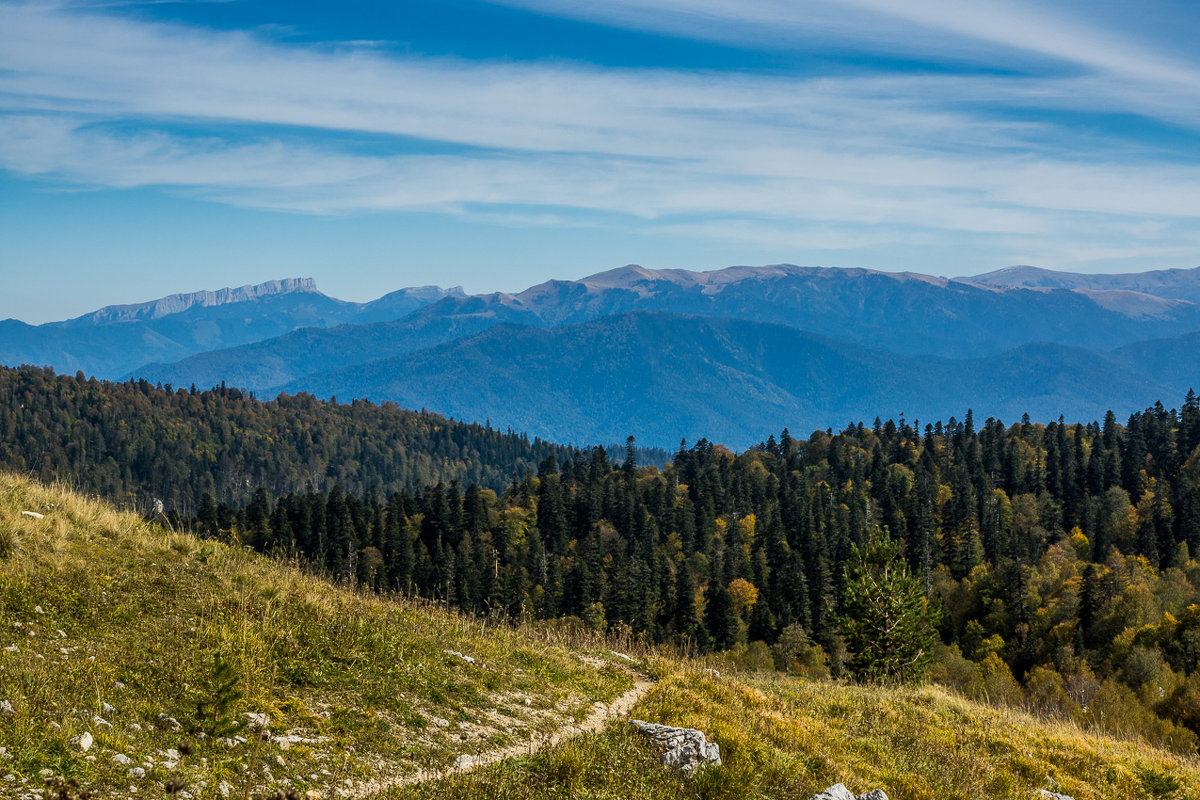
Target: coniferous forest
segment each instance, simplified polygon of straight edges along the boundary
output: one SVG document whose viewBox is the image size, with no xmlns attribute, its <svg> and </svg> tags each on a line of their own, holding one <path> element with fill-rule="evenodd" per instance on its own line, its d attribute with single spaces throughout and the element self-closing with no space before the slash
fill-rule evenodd
<svg viewBox="0 0 1200 800">
<path fill-rule="evenodd" d="M 368 404 L 334 405 L 301 396 L 263 403 L 230 390 L 177 392 L 144 384 L 103 384 L 27 370 L 4 371 L 0 399 L 0 458 L 7 467 L 69 476 L 84 489 L 116 495 L 160 488 L 177 518 L 206 533 L 307 562 L 326 574 L 376 590 L 422 596 L 470 611 L 622 630 L 694 651 L 723 652 L 744 665 L 772 665 L 812 675 L 888 678 L 877 660 L 864 659 L 872 634 L 860 623 L 880 603 L 894 602 L 935 626 L 937 636 L 925 643 L 915 628 L 907 640 L 912 664 L 966 693 L 1112 729 L 1135 731 L 1176 748 L 1194 751 L 1200 738 L 1200 470 L 1200 401 L 1190 391 L 1179 410 L 1157 405 L 1124 421 L 1033 423 L 964 418 L 932 423 L 884 420 L 794 438 L 788 431 L 740 454 L 704 440 L 680 447 L 666 467 L 641 465 L 632 440 L 622 461 L 600 448 L 582 452 Z M 330 485 L 305 481 L 296 464 L 337 464 Z M 413 449 L 407 473 L 385 472 L 388 454 L 401 445 Z M 173 413 L 193 421 L 170 437 L 162 420 Z M 293 425 L 299 436 L 279 441 L 272 425 Z M 246 442 L 261 441 L 252 459 Z"/>
<path fill-rule="evenodd" d="M 569 458 L 573 449 L 486 426 L 457 422 L 433 413 L 408 411 L 390 404 L 320 402 L 306 393 L 263 402 L 240 390 L 223 387 L 205 391 L 157 386 L 143 380 L 120 383 L 57 375 L 47 368 L 0 368 L 0 464 L 48 481 L 59 480 L 127 505 L 146 508 L 161 500 L 165 508 L 192 514 L 205 493 L 232 504 L 245 504 L 259 488 L 276 495 L 335 485 L 359 495 L 373 485 L 386 492 L 444 480 L 501 488 L 511 476 L 536 467 L 545 457 Z"/>
</svg>

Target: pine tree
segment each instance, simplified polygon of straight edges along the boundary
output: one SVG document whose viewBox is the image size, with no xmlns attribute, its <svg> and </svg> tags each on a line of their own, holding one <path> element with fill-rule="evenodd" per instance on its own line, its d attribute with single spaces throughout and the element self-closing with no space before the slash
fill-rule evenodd
<svg viewBox="0 0 1200 800">
<path fill-rule="evenodd" d="M 854 547 L 850 563 L 845 566 L 845 593 L 840 628 L 851 654 L 849 664 L 851 673 L 860 680 L 902 682 L 916 679 L 931 658 L 938 615 L 925 596 L 919 580 L 912 576 L 902 558 L 899 543 L 891 541 L 884 531 L 875 527 L 864 547 Z"/>
</svg>

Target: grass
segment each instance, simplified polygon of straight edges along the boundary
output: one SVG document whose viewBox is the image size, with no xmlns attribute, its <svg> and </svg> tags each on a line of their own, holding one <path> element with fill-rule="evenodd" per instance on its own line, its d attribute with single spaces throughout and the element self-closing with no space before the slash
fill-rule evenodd
<svg viewBox="0 0 1200 800">
<path fill-rule="evenodd" d="M 805 680 L 772 673 L 717 674 L 702 664 L 658 654 L 641 662 L 658 680 L 633 713 L 654 722 L 700 728 L 721 747 L 724 765 L 684 780 L 660 764 L 656 751 L 623 723 L 472 772 L 404 787 L 384 788 L 387 780 L 449 765 L 457 758 L 543 737 L 632 686 L 618 645 L 558 627 L 515 629 L 464 617 L 431 605 L 362 595 L 244 550 L 171 532 L 72 493 L 0 473 L 0 700 L 12 703 L 12 713 L 0 713 L 0 797 L 35 797 L 45 773 L 89 788 L 95 797 L 161 797 L 169 780 L 183 781 L 182 798 L 263 798 L 279 788 L 306 798 L 362 796 L 377 788 L 390 800 L 439 798 L 740 800 L 806 798 L 839 781 L 859 793 L 882 787 L 894 800 L 1031 799 L 1044 787 L 1084 800 L 1158 798 L 1200 800 L 1200 762 L 1133 739 L 1110 738 L 1014 710 L 975 703 L 936 687 L 884 688 Z M 265 739 L 247 727 L 226 743 L 198 736 L 197 700 L 212 699 L 214 653 L 221 653 L 238 677 L 235 718 L 250 712 L 268 714 L 272 737 Z M 86 730 L 96 741 L 86 755 L 71 741 Z M 174 731 L 159 715 L 177 718 L 182 730 Z M 22 509 L 44 513 L 40 520 L 21 515 Z M 133 767 L 145 769 L 145 778 L 129 778 Z"/>
<path fill-rule="evenodd" d="M 424 769 L 445 767 L 458 756 L 540 737 L 628 689 L 633 682 L 604 648 L 584 656 L 543 636 L 488 624 L 429 605 L 362 595 L 238 548 L 174 533 L 70 492 L 0 473 L 0 536 L 8 552 L 0 557 L 0 701 L 10 702 L 14 713 L 0 715 L 0 795 L 40 788 L 43 771 L 76 781 L 103 798 L 156 790 L 170 779 L 180 779 L 193 798 L 258 796 L 270 789 L 289 787 L 321 798 Z M 212 691 L 213 653 L 221 653 L 239 678 L 236 717 L 245 723 L 247 713 L 267 714 L 272 740 L 244 727 L 237 741 L 199 738 L 197 703 Z M 71 740 L 86 731 L 96 742 L 85 755 Z M 146 770 L 144 779 L 128 778 L 134 767 Z M 43 513 L 40 520 L 21 515 L 24 509 Z"/>
<path fill-rule="evenodd" d="M 560 798 L 675 798 L 697 800 L 809 797 L 840 781 L 858 793 L 881 787 L 895 800 L 972 800 L 982 798 L 1031 800 L 1044 787 L 1081 800 L 1200 797 L 1200 762 L 1139 743 L 1089 734 L 1069 725 L 1045 722 L 1017 711 L 976 704 L 935 687 L 882 688 L 800 680 L 783 676 L 714 676 L 678 662 L 663 661 L 656 665 L 663 677 L 635 710 L 635 716 L 667 724 L 699 728 L 720 744 L 724 766 L 703 771 L 695 781 L 680 780 L 663 768 L 629 726 L 615 725 L 602 734 L 436 784 L 393 791 L 390 799 L 495 797 L 516 800 Z"/>
</svg>

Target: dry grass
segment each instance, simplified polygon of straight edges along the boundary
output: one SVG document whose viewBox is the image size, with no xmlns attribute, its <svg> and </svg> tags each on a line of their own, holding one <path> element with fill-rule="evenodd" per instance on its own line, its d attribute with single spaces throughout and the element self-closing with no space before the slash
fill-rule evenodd
<svg viewBox="0 0 1200 800">
<path fill-rule="evenodd" d="M 370 780 L 444 766 L 458 756 L 541 737 L 567 720 L 582 718 L 596 701 L 608 701 L 632 685 L 618 658 L 597 647 L 589 657 L 550 642 L 564 634 L 545 631 L 536 638 L 425 604 L 385 599 L 338 587 L 244 550 L 170 531 L 71 492 L 0 473 L 0 531 L 16 545 L 0 564 L 0 699 L 12 703 L 14 714 L 0 716 L 0 792 L 29 793 L 41 783 L 41 770 L 78 781 L 106 797 L 159 787 L 169 778 L 182 778 L 193 797 L 254 796 L 279 786 L 334 797 Z M 196 707 L 217 650 L 235 666 L 243 695 L 236 712 L 266 713 L 274 735 L 290 733 L 299 740 L 286 746 L 245 731 L 233 748 L 197 739 L 188 729 L 198 725 Z M 97 742 L 86 755 L 69 741 L 86 730 Z M 175 718 L 185 730 L 174 732 L 158 722 L 161 713 Z M 196 747 L 194 755 L 171 755 L 185 739 Z M 132 767 L 146 769 L 146 779 L 128 779 Z M 21 515 L 24 509 L 45 514 L 40 521 Z M 132 759 L 128 765 L 112 762 L 117 754 Z"/>
</svg>

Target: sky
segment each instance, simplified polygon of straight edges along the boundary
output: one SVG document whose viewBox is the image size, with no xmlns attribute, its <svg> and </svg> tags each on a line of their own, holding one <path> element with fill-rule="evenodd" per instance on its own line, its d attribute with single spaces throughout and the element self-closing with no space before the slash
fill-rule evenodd
<svg viewBox="0 0 1200 800">
<path fill-rule="evenodd" d="M 326 294 L 361 302 L 408 285 L 462 285 L 468 292 L 517 291 L 550 278 L 572 279 L 626 264 L 689 269 L 780 263 L 971 275 L 1019 263 L 1089 273 L 1200 266 L 1200 6 L 1192 0 L 609 0 L 589 4 L 571 0 L 192 0 L 0 2 L 0 315 L 37 323 L 74 316 L 104 305 L 289 277 L 313 277 Z"/>
</svg>

